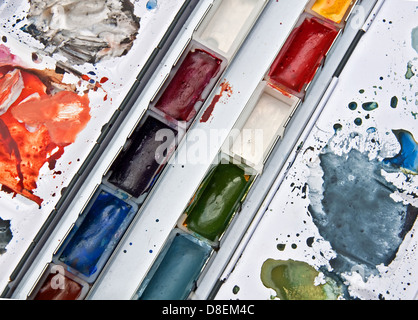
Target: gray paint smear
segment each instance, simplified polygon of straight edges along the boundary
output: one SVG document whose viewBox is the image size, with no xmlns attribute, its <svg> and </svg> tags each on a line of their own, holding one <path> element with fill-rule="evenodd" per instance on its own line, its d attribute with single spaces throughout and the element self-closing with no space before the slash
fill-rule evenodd
<svg viewBox="0 0 418 320">
<path fill-rule="evenodd" d="M 59 53 L 66 57 L 71 64 L 96 63 L 103 59 L 125 55 L 131 48 L 138 32 L 140 19 L 134 15 L 134 5 L 128 0 L 66 0 L 62 1 L 50 0 L 30 0 L 30 9 L 27 17 L 28 23 L 22 29 L 44 44 L 46 53 L 50 55 Z"/>
<path fill-rule="evenodd" d="M 411 36 L 412 44 L 413 49 L 418 53 L 418 27 L 417 27 L 413 29 L 412 32 Z"/>
<path fill-rule="evenodd" d="M 382 264 L 387 265 L 393 260 L 407 232 L 411 230 L 416 218 L 418 209 L 393 200 L 390 196 L 397 190 L 393 185 L 387 182 L 381 174 L 382 164 L 376 160 L 369 160 L 368 155 L 354 149 L 347 154 L 340 156 L 325 148 L 324 152 L 320 156 L 320 166 L 317 170 L 323 170 L 322 192 L 313 192 L 309 195 L 311 202 L 309 209 L 314 222 L 325 240 L 329 241 L 338 256 L 330 262 L 334 270 L 339 274 L 362 268 L 364 278 L 377 273 L 377 266 Z M 320 173 L 313 173 L 317 177 L 321 177 Z"/>
<path fill-rule="evenodd" d="M 0 255 L 1 255 L 7 252 L 6 248 L 8 244 L 9 244 L 13 237 L 11 230 L 11 225 L 9 220 L 4 220 L 0 218 Z"/>
</svg>

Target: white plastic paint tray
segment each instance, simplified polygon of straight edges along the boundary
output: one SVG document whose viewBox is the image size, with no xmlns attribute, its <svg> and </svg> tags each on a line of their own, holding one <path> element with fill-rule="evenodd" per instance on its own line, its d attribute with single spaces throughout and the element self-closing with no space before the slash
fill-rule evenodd
<svg viewBox="0 0 418 320">
<path fill-rule="evenodd" d="M 285 134 L 286 127 L 299 104 L 300 100 L 296 97 L 278 90 L 265 81 L 262 81 L 257 87 L 247 105 L 244 109 L 222 148 L 223 152 L 230 155 L 235 161 L 244 163 L 253 168 L 258 172 L 262 172 L 264 164 L 278 140 Z"/>
</svg>

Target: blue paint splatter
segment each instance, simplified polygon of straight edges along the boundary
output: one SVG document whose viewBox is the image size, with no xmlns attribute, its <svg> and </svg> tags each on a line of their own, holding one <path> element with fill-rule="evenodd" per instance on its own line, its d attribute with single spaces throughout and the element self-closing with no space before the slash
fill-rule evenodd
<svg viewBox="0 0 418 320">
<path fill-rule="evenodd" d="M 383 164 L 389 165 L 402 170 L 408 173 L 416 175 L 418 174 L 418 145 L 413 136 L 410 132 L 403 130 L 393 130 L 393 132 L 399 142 L 401 146 L 401 150 L 399 154 L 392 158 L 387 158 L 383 160 Z"/>
<path fill-rule="evenodd" d="M 370 275 L 378 273 L 377 266 L 381 264 L 388 265 L 392 262 L 405 236 L 411 229 L 417 217 L 418 209 L 410 205 L 405 205 L 392 199 L 391 194 L 397 190 L 395 186 L 386 181 L 381 174 L 382 163 L 377 160 L 369 160 L 368 154 L 352 149 L 347 155 L 339 156 L 326 147 L 320 156 L 323 182 L 321 191 L 309 193 L 310 202 L 309 211 L 320 233 L 331 245 L 337 255 L 330 263 L 337 275 L 349 272 L 355 267 L 360 266 L 364 272 L 363 276 L 366 280 Z"/>
<path fill-rule="evenodd" d="M 378 103 L 374 102 L 366 102 L 368 103 L 364 103 L 362 107 L 363 107 L 364 110 L 368 111 L 372 111 L 378 108 Z"/>
<path fill-rule="evenodd" d="M 156 9 L 157 5 L 157 0 L 149 0 L 146 5 L 146 7 L 148 10 L 152 10 Z"/>
</svg>

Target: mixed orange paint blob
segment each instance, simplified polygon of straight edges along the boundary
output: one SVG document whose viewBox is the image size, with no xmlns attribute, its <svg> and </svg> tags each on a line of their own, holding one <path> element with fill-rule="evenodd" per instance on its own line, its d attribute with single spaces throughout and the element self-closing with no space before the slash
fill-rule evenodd
<svg viewBox="0 0 418 320">
<path fill-rule="evenodd" d="M 39 77 L 39 70 L 34 71 L 13 65 L 4 64 L 8 57 L 0 57 L 0 173 L 0 182 L 2 190 L 21 195 L 35 202 L 40 206 L 44 200 L 34 194 L 41 168 L 46 164 L 53 170 L 57 160 L 62 156 L 65 147 L 75 142 L 77 136 L 85 127 L 91 118 L 90 113 L 89 100 L 87 94 L 81 96 L 72 91 L 58 90 L 44 79 L 50 78 L 51 70 L 46 71 L 46 77 Z M 2 48 L 1 53 L 9 52 Z"/>
</svg>

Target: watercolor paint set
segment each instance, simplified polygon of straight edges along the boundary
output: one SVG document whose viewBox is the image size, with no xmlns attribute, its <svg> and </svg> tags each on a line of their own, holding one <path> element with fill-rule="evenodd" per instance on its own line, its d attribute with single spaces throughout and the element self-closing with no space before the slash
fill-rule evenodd
<svg viewBox="0 0 418 320">
<path fill-rule="evenodd" d="M 45 0 L 9 1 L 1 4 L 0 85 L 6 89 L 4 115 L 0 109 L 0 137 L 7 146 L 0 154 L 2 170 L 16 174 L 14 184 L 3 184 L 0 202 L 11 214 L 0 214 L 0 227 L 9 226 L 9 232 L 0 234 L 7 243 L 0 242 L 0 266 L 5 275 L 3 297 L 34 300 L 77 300 L 124 299 L 128 300 L 293 299 L 384 298 L 415 297 L 417 282 L 413 279 L 415 263 L 413 234 L 416 215 L 414 161 L 406 163 L 404 159 L 413 159 L 416 128 L 411 111 L 415 101 L 412 80 L 416 73 L 413 57 L 408 63 L 408 72 L 403 80 L 385 46 L 403 31 L 402 11 L 412 17 L 417 13 L 403 1 L 400 10 L 394 10 L 394 1 L 252 0 L 152 1 L 102 0 L 90 15 L 100 27 L 93 30 L 80 14 L 90 10 L 81 0 L 70 0 L 72 8 Z M 67 101 L 78 113 L 81 123 L 72 132 L 45 118 L 39 100 L 56 103 Z M 12 143 L 15 136 L 27 130 L 27 140 L 46 154 L 35 189 L 27 182 L 26 150 Z M 16 214 L 40 212 L 42 217 L 21 219 L 34 226 L 30 232 L 16 226 Z M 12 248 L 17 232 L 24 236 L 19 250 Z M 103 19 L 103 12 L 113 13 L 114 20 Z M 58 111 L 57 117 L 67 115 L 69 109 Z M 296 290 L 283 290 L 283 281 Z M 110 46 L 106 33 L 118 44 Z M 399 49 L 411 55 L 400 41 Z M 386 13 L 377 15 L 382 3 Z M 32 116 L 30 109 L 41 110 Z"/>
<path fill-rule="evenodd" d="M 210 245 L 215 251 L 211 259 L 216 256 L 216 251 L 222 247 L 222 239 L 228 231 L 245 200 L 258 175 L 262 173 L 263 166 L 278 141 L 284 134 L 285 130 L 293 115 L 305 96 L 305 92 L 340 33 L 340 28 L 318 18 L 303 13 L 269 70 L 268 74 L 257 87 L 226 140 L 216 160 L 209 168 L 198 188 L 194 193 L 178 222 L 175 230 L 180 230 Z M 141 296 L 144 289 L 149 283 L 161 281 L 159 273 L 154 269 L 164 268 L 165 261 L 163 257 L 166 253 L 167 247 L 161 253 L 143 281 L 137 297 Z M 196 282 L 204 276 L 205 270 L 201 268 L 201 273 L 197 278 L 195 273 L 191 273 L 188 284 L 187 295 L 182 295 L 182 300 L 193 294 L 192 289 Z M 287 77 L 292 78 L 292 86 L 281 86 L 281 80 Z M 159 298 L 163 300 L 172 298 L 159 287 Z M 292 64 L 291 51 L 293 50 L 295 64 L 300 66 L 299 71 Z M 165 276 L 175 277 L 176 272 L 168 269 Z M 206 264 L 206 256 L 204 262 L 200 260 L 199 269 Z M 283 66 L 289 67 L 290 72 L 286 75 L 286 71 Z M 257 141 L 257 130 L 261 139 Z M 149 296 L 149 298 L 157 299 L 157 296 Z M 309 25 L 305 30 L 304 24 Z M 262 151 L 256 148 L 263 147 Z M 176 262 L 181 263 L 179 258 Z M 286 62 L 282 61 L 285 57 Z"/>
</svg>

